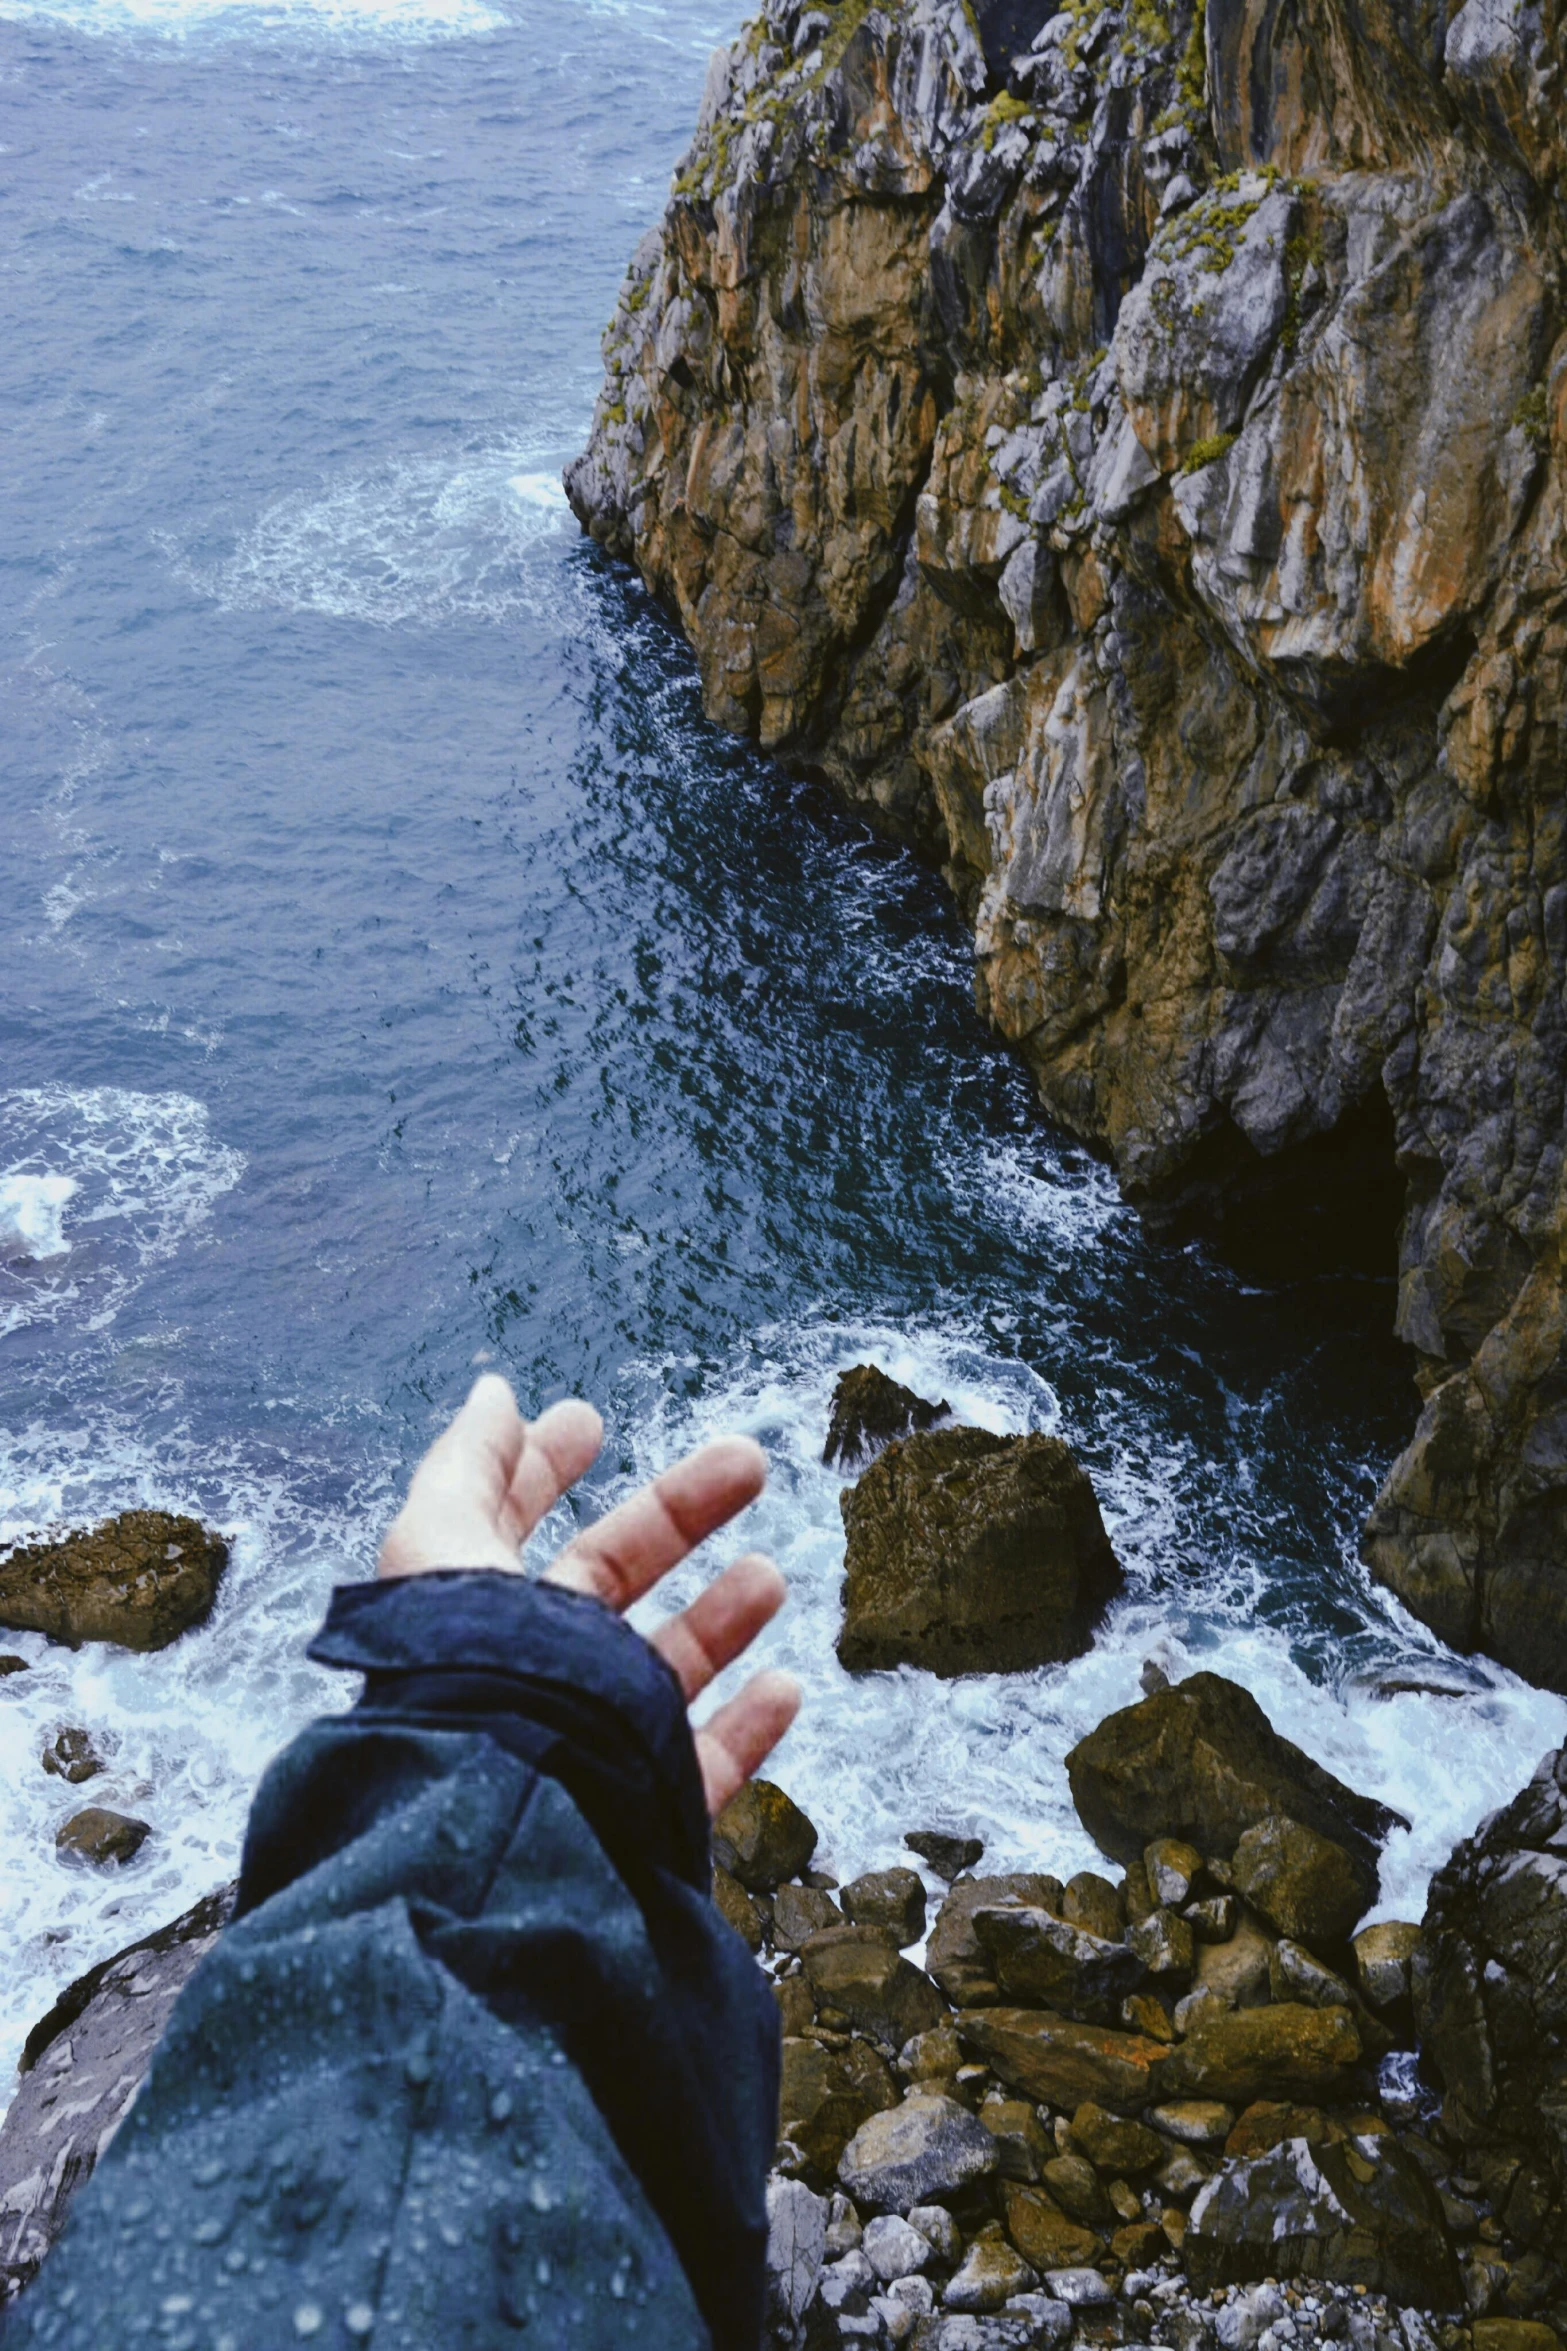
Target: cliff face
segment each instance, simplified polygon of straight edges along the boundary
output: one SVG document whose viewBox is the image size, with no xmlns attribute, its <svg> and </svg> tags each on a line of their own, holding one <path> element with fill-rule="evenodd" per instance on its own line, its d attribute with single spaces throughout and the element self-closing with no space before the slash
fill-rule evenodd
<svg viewBox="0 0 1567 2351">
<path fill-rule="evenodd" d="M 829 778 L 848 804 L 941 863 L 975 931 L 980 1005 L 1027 1059 L 1049 1114 L 1113 1156 L 1128 1195 L 1153 1214 L 1305 1246 L 1313 1215 L 1337 1237 L 1400 1218 L 1398 1330 L 1416 1351 L 1425 1409 L 1367 1527 L 1374 1570 L 1445 1636 L 1567 1689 L 1567 1281 L 1563 1151 L 1567 1048 L 1567 337 L 1562 334 L 1563 31 L 1552 0 L 1214 0 L 1194 19 L 1187 0 L 772 0 L 710 74 L 695 143 L 633 264 L 605 342 L 607 381 L 568 491 L 582 523 L 676 610 L 697 652 L 710 714 Z"/>
</svg>

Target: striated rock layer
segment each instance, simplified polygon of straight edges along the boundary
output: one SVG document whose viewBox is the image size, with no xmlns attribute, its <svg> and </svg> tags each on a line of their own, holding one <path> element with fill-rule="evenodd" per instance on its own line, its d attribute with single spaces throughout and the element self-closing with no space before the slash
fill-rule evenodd
<svg viewBox="0 0 1567 2351">
<path fill-rule="evenodd" d="M 1113 1156 L 1128 1197 L 1170 1223 L 1202 1220 L 1294 1263 L 1318 1244 L 1391 1265 L 1400 1201 L 1398 1330 L 1416 1351 L 1425 1409 L 1367 1528 L 1373 1569 L 1448 1639 L 1567 1689 L 1567 1444 L 1563 1168 L 1567 863 L 1561 814 L 1567 678 L 1567 339 L 1561 335 L 1562 34 L 1555 1 L 1384 1 L 1138 0 L 770 0 L 731 51 L 719 54 L 663 221 L 639 246 L 605 342 L 607 381 L 568 489 L 581 522 L 674 609 L 696 649 L 711 716 L 830 780 L 848 805 L 941 864 L 975 932 L 980 1005 L 1026 1058 L 1050 1115 Z"/>
</svg>

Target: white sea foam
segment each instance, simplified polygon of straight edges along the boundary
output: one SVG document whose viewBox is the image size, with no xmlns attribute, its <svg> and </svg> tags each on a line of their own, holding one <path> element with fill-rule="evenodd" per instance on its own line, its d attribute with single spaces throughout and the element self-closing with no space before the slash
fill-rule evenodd
<svg viewBox="0 0 1567 2351">
<path fill-rule="evenodd" d="M 65 1175 L 15 1174 L 0 1177 L 0 1260 L 14 1257 L 40 1263 L 69 1255 L 70 1243 L 64 1236 L 62 1217 L 65 1205 L 80 1189 L 75 1179 Z"/>
<path fill-rule="evenodd" d="M 0 1094 L 0 1261 L 0 1309 L 0 1333 L 71 1314 L 90 1328 L 104 1327 L 154 1264 L 167 1258 L 205 1222 L 218 1198 L 240 1181 L 244 1157 L 215 1139 L 205 1104 L 182 1093 L 151 1094 L 113 1087 L 76 1089 L 53 1085 Z M 56 1240 L 61 1246 L 6 1248 L 6 1231 L 26 1216 L 41 1241 Z M 65 1243 L 59 1219 L 67 1201 L 71 1204 L 71 1241 Z"/>
<path fill-rule="evenodd" d="M 197 36 L 276 40 L 279 34 L 318 43 L 374 45 L 416 43 L 489 34 L 508 22 L 504 13 L 484 0 L 0 0 L 0 19 L 57 21 L 80 33 L 101 37 L 152 36 L 171 40 Z"/>
<path fill-rule="evenodd" d="M 204 572 L 183 564 L 187 578 L 227 608 L 281 607 L 390 628 L 505 621 L 521 611 L 558 611 L 562 590 L 556 553 L 575 533 L 557 475 L 539 468 L 535 452 L 513 447 L 439 458 L 406 458 L 284 497 L 265 510 L 221 566 Z"/>
</svg>

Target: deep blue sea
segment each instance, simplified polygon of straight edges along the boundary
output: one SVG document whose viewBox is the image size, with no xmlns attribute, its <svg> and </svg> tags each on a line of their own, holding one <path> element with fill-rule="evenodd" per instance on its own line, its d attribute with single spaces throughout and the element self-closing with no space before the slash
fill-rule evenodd
<svg viewBox="0 0 1567 2351">
<path fill-rule="evenodd" d="M 316 8 L 199 0 L 0 0 L 0 1334 L 0 1535 L 150 1502 L 197 1510 L 232 1533 L 235 1559 L 212 1624 L 153 1659 L 5 1636 L 33 1668 L 0 1684 L 0 2068 L 58 1985 L 231 1872 L 250 1790 L 270 1753 L 343 1686 L 300 1656 L 331 1583 L 367 1572 L 401 1477 L 481 1364 L 506 1370 L 529 1408 L 576 1389 L 604 1408 L 611 1435 L 584 1509 L 715 1428 L 751 1429 L 773 1457 L 773 1486 L 741 1538 L 774 1546 L 794 1588 L 767 1650 L 805 1679 L 807 1710 L 776 1762 L 839 1872 L 896 1859 L 907 1827 L 977 1827 L 999 1864 L 1086 1865 L 1060 1765 L 1071 1740 L 1136 1690 L 1144 1657 L 1234 1671 L 1312 1752 L 1416 1819 L 1388 1851 L 1384 1906 L 1406 1915 L 1455 1835 L 1527 1776 L 1567 1709 L 1484 1667 L 1466 1697 L 1373 1695 L 1369 1673 L 1442 1655 L 1357 1566 L 1357 1522 L 1415 1410 L 1386 1285 L 1361 1280 L 1255 1291 L 1198 1252 L 1152 1248 L 1101 1169 L 1035 1119 L 1027 1082 L 974 1015 L 966 940 L 936 881 L 703 720 L 689 654 L 641 590 L 576 535 L 557 477 L 585 436 L 617 280 L 690 134 L 709 51 L 739 20 L 697 0 L 335 0 Z M 1090 1657 L 1012 1679 L 839 1673 L 840 1481 L 818 1462 L 834 1374 L 866 1356 L 991 1427 L 1060 1429 L 1088 1461 L 1131 1585 Z M 153 1823 L 137 1863 L 105 1877 L 57 1861 L 52 1830 L 79 1798 L 39 1767 L 45 1736 L 82 1723 L 111 1757 L 89 1793 Z"/>
</svg>

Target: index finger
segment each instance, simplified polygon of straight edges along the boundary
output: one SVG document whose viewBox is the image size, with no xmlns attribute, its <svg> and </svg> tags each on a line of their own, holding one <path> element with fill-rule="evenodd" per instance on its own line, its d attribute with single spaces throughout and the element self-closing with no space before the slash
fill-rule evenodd
<svg viewBox="0 0 1567 2351">
<path fill-rule="evenodd" d="M 732 1435 L 705 1444 L 574 1538 L 552 1564 L 545 1579 L 591 1595 L 622 1611 L 663 1575 L 758 1496 L 766 1481 L 766 1458 L 754 1440 Z"/>
</svg>

